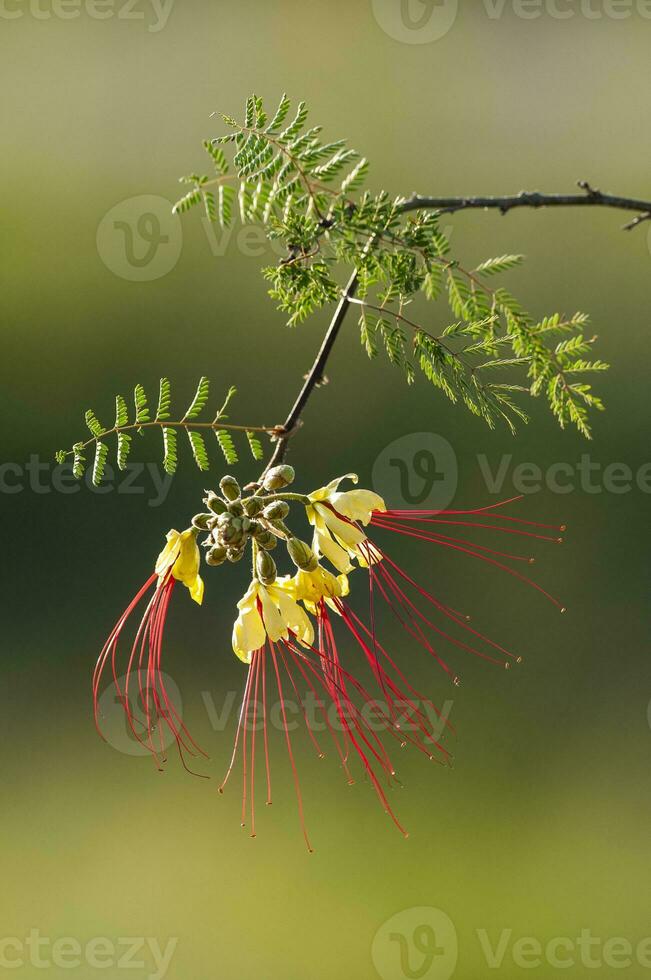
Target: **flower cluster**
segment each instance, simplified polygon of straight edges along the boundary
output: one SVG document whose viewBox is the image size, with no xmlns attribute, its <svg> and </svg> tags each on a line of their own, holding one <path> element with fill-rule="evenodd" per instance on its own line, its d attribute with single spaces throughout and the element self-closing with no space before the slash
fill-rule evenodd
<svg viewBox="0 0 651 980">
<path fill-rule="evenodd" d="M 471 529 L 545 541 L 560 541 L 559 529 L 504 514 L 504 503 L 472 510 L 420 511 L 389 510 L 380 495 L 365 489 L 339 489 L 345 479 L 357 484 L 356 474 L 348 474 L 307 495 L 288 490 L 296 475 L 289 465 L 269 469 L 261 483 L 248 484 L 244 494 L 234 477 L 226 476 L 204 497 L 205 511 L 196 515 L 185 532 L 170 531 L 153 573 L 118 622 L 100 655 L 93 682 L 96 718 L 100 680 L 108 662 L 133 732 L 160 762 L 161 754 L 154 738 L 162 720 L 175 739 L 181 757 L 202 752 L 189 735 L 168 696 L 161 676 L 161 648 L 165 618 L 175 581 L 183 582 L 196 602 L 202 603 L 199 536 L 208 566 L 241 561 L 250 545 L 252 579 L 238 606 L 232 639 L 233 651 L 248 668 L 232 759 L 219 791 L 223 791 L 242 749 L 242 825 L 250 813 L 251 833 L 255 836 L 256 731 L 262 727 L 267 804 L 271 802 L 271 778 L 267 732 L 269 681 L 277 690 L 303 833 L 309 847 L 295 755 L 285 713 L 285 689 L 298 693 L 299 684 L 313 695 L 348 782 L 353 783 L 352 759 L 356 757 L 387 814 L 405 835 L 387 797 L 397 775 L 386 744 L 412 745 L 431 760 L 448 765 L 451 755 L 443 743 L 450 723 L 432 724 L 442 713 L 410 683 L 393 652 L 378 639 L 377 608 L 382 601 L 414 644 L 438 663 L 457 686 L 460 680 L 447 651 L 463 650 L 506 667 L 522 659 L 471 626 L 470 619 L 421 586 L 367 535 L 368 528 L 389 531 L 475 558 L 530 584 L 564 612 L 562 604 L 516 568 L 519 563 L 533 563 L 531 555 L 512 554 L 449 532 Z M 154 591 L 135 636 L 122 690 L 116 668 L 117 641 L 130 614 L 154 584 Z M 145 707 L 144 731 L 137 730 L 129 704 L 128 679 L 135 668 L 139 670 L 140 697 Z M 350 577 L 363 574 L 368 584 L 368 616 L 366 620 L 349 604 Z M 312 528 L 311 545 L 296 535 L 287 523 L 293 507 L 301 509 Z M 272 553 L 282 542 L 294 574 L 279 574 Z M 337 635 L 343 629 L 355 658 L 341 658 Z M 325 754 L 305 716 L 308 735 L 320 758 Z M 370 677 L 364 684 L 360 679 L 362 670 Z"/>
</svg>

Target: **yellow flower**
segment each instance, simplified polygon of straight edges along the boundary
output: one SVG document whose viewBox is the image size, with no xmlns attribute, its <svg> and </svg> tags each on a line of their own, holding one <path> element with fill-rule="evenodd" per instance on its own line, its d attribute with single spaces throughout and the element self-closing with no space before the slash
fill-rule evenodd
<svg viewBox="0 0 651 980">
<path fill-rule="evenodd" d="M 252 581 L 245 595 L 237 604 L 240 612 L 234 625 L 232 643 L 235 654 L 245 663 L 250 663 L 253 652 L 265 646 L 267 636 L 273 643 L 288 638 L 290 631 L 305 645 L 311 645 L 314 640 L 314 633 L 311 621 L 303 609 L 299 606 L 293 593 L 293 584 L 286 575 L 270 585 L 264 585 L 256 580 Z"/>
<path fill-rule="evenodd" d="M 343 574 L 336 576 L 319 564 L 313 571 L 298 570 L 291 582 L 294 597 L 303 602 L 305 606 L 312 614 L 316 615 L 318 602 L 323 598 L 335 609 L 334 598 L 348 595 L 349 589 L 347 576 Z"/>
<path fill-rule="evenodd" d="M 349 522 L 368 524 L 374 511 L 386 511 L 384 500 L 377 494 L 369 490 L 359 489 L 340 492 L 338 486 L 342 480 L 348 478 L 356 483 L 359 477 L 352 473 L 338 478 L 309 495 L 310 504 L 306 506 L 307 518 L 314 527 L 313 549 L 317 555 L 324 555 L 342 574 L 351 571 L 353 567 L 350 558 L 356 558 L 361 566 L 381 559 L 380 555 L 360 528 Z"/>
<path fill-rule="evenodd" d="M 200 553 L 196 541 L 196 532 L 192 527 L 180 533 L 172 528 L 167 534 L 167 543 L 159 555 L 155 565 L 155 569 L 160 585 L 171 575 L 187 587 L 193 600 L 201 605 L 204 592 L 204 584 L 199 574 L 200 562 Z"/>
</svg>

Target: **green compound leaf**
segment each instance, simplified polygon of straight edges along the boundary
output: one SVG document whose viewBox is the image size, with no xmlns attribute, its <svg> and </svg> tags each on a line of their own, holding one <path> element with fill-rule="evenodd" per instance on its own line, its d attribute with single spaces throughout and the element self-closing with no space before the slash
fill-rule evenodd
<svg viewBox="0 0 651 980">
<path fill-rule="evenodd" d="M 171 403 L 171 388 L 169 380 L 161 377 L 159 387 L 159 396 L 156 417 L 156 421 L 169 419 L 170 416 L 169 411 Z"/>
<path fill-rule="evenodd" d="M 129 419 L 128 408 L 125 399 L 120 395 L 116 395 L 116 405 L 115 428 L 119 428 L 125 426 L 129 423 Z"/>
<path fill-rule="evenodd" d="M 88 409 L 85 414 L 85 418 L 86 424 L 93 437 L 97 438 L 104 434 L 105 430 L 94 414 L 92 410 Z"/>
<path fill-rule="evenodd" d="M 163 429 L 163 437 L 164 455 L 163 466 L 166 472 L 171 475 L 176 472 L 178 462 L 177 451 L 177 433 L 173 428 L 166 426 Z"/>
<path fill-rule="evenodd" d="M 184 417 L 184 420 L 191 420 L 197 418 L 206 404 L 209 396 L 210 383 L 207 377 L 201 377 L 194 397 Z"/>
<path fill-rule="evenodd" d="M 134 404 L 136 412 L 136 423 L 145 423 L 150 421 L 150 416 L 146 394 L 142 384 L 137 384 L 134 389 Z"/>
<path fill-rule="evenodd" d="M 264 454 L 262 444 L 254 432 L 247 430 L 246 435 L 251 453 L 253 457 L 256 461 L 262 460 Z"/>
<path fill-rule="evenodd" d="M 108 445 L 98 440 L 95 449 L 95 455 L 92 476 L 92 481 L 95 486 L 99 486 L 103 478 L 108 454 Z"/>
<path fill-rule="evenodd" d="M 210 466 L 209 460 L 205 443 L 203 436 L 198 432 L 194 430 L 188 430 L 187 434 L 191 446 L 194 459 L 198 467 L 201 471 L 205 471 L 209 470 Z"/>
<path fill-rule="evenodd" d="M 222 430 L 217 430 L 215 434 L 224 457 L 226 461 L 229 465 L 233 465 L 237 463 L 239 459 L 237 452 L 234 445 L 232 437 L 228 431 Z"/>
<path fill-rule="evenodd" d="M 117 462 L 119 470 L 125 470 L 131 447 L 132 437 L 126 433 L 118 433 L 117 442 Z"/>
</svg>

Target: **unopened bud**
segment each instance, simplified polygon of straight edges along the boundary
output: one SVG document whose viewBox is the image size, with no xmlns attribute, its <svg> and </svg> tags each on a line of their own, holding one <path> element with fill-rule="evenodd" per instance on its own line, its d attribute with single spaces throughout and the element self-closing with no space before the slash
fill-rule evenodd
<svg viewBox="0 0 651 980">
<path fill-rule="evenodd" d="M 243 558 L 244 554 L 244 548 L 229 547 L 227 550 L 226 555 L 228 561 L 234 563 L 239 561 Z"/>
<path fill-rule="evenodd" d="M 260 498 L 256 497 L 250 497 L 243 500 L 243 506 L 246 513 L 249 517 L 255 517 L 262 511 L 264 504 Z"/>
<path fill-rule="evenodd" d="M 290 511 L 289 505 L 286 501 L 276 500 L 269 504 L 264 508 L 263 515 L 267 520 L 282 520 L 287 517 Z"/>
<path fill-rule="evenodd" d="M 292 537 L 287 540 L 287 547 L 289 555 L 293 562 L 300 570 L 307 571 L 314 571 L 318 565 L 318 561 L 312 549 L 304 542 L 298 538 Z"/>
<path fill-rule="evenodd" d="M 208 565 L 213 566 L 221 565 L 226 559 L 227 552 L 226 548 L 219 546 L 211 547 L 206 554 L 206 561 Z"/>
<path fill-rule="evenodd" d="M 225 475 L 220 481 L 220 488 L 225 498 L 230 501 L 236 500 L 241 495 L 240 487 L 236 479 L 229 475 Z"/>
<path fill-rule="evenodd" d="M 256 541 L 259 545 L 267 550 L 271 550 L 276 544 L 276 536 L 268 529 L 257 523 L 252 533 Z"/>
<path fill-rule="evenodd" d="M 203 501 L 212 513 L 219 515 L 226 510 L 226 505 L 222 498 L 213 491 L 208 491 L 206 497 L 203 498 Z"/>
<path fill-rule="evenodd" d="M 220 536 L 221 540 L 226 544 L 230 546 L 238 546 L 241 542 L 243 538 L 243 531 L 239 519 L 235 518 L 225 527 L 221 529 Z"/>
<path fill-rule="evenodd" d="M 192 525 L 197 529 L 201 531 L 206 531 L 210 530 L 212 519 L 213 521 L 213 515 L 209 513 L 198 513 L 192 519 Z"/>
<path fill-rule="evenodd" d="M 275 581 L 277 573 L 276 565 L 272 557 L 265 550 L 260 550 L 257 555 L 256 564 L 257 573 L 260 580 L 263 584 L 270 585 Z"/>
<path fill-rule="evenodd" d="M 295 478 L 295 472 L 293 467 L 287 464 L 283 464 L 272 468 L 265 476 L 263 484 L 265 490 L 274 490 L 281 489 L 291 484 Z"/>
<path fill-rule="evenodd" d="M 244 508 L 241 500 L 239 497 L 229 503 L 227 509 L 229 513 L 235 516 L 241 517 L 244 513 Z"/>
</svg>

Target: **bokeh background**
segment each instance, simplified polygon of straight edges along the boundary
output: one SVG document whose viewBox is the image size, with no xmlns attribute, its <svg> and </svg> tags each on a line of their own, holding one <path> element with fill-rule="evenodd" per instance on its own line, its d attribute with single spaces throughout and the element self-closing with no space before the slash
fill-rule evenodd
<svg viewBox="0 0 651 980">
<path fill-rule="evenodd" d="M 518 506 L 531 518 L 568 523 L 567 543 L 538 549 L 537 574 L 569 607 L 564 618 L 532 592 L 482 566 L 421 548 L 400 549 L 422 581 L 473 613 L 476 621 L 525 656 L 525 664 L 510 673 L 470 659 L 457 661 L 463 685 L 457 690 L 423 657 L 409 665 L 418 681 L 439 703 L 452 699 L 456 765 L 451 772 L 427 765 L 408 750 L 399 758 L 403 789 L 391 796 L 411 835 L 406 842 L 391 827 L 366 784 L 347 787 L 333 756 L 319 763 L 303 738 L 296 741 L 314 855 L 306 854 L 299 831 L 288 763 L 278 734 L 273 746 L 275 805 L 259 815 L 258 838 L 239 828 L 239 791 L 236 782 L 223 797 L 215 793 L 232 745 L 234 711 L 223 731 L 215 731 L 205 701 L 220 710 L 229 692 L 240 691 L 244 674 L 229 649 L 234 605 L 245 586 L 246 568 L 207 571 L 207 599 L 202 610 L 180 596 L 170 624 L 165 667 L 182 691 L 185 720 L 211 756 L 205 781 L 187 776 L 173 760 L 163 776 L 150 763 L 101 742 L 93 731 L 88 678 L 104 636 L 148 572 L 170 525 L 185 526 L 206 481 L 187 460 L 162 503 L 147 470 L 134 484 L 141 492 L 58 492 L 53 485 L 53 451 L 83 436 L 83 410 L 110 416 L 114 395 L 140 381 L 153 390 L 162 373 L 188 399 L 200 373 L 241 390 L 232 417 L 248 421 L 281 422 L 322 335 L 325 315 L 290 332 L 272 305 L 258 270 L 274 256 L 235 227 L 229 240 L 212 239 L 198 213 L 172 222 L 163 206 L 162 230 L 170 239 L 154 262 L 177 250 L 163 273 L 128 261 L 124 233 L 97 230 L 110 210 L 119 205 L 142 257 L 147 245 L 137 238 L 141 194 L 173 201 L 179 175 L 204 166 L 200 141 L 221 131 L 212 110 L 238 113 L 251 90 L 274 102 L 284 90 L 311 105 L 313 120 L 331 137 L 345 136 L 372 161 L 370 187 L 392 193 L 516 193 L 521 188 L 568 192 L 580 177 L 608 190 L 649 198 L 649 21 L 642 4 L 204 3 L 184 0 L 158 10 L 147 3 L 78 7 L 5 3 L 1 16 L 2 103 L 2 938 L 24 940 L 32 929 L 52 940 L 73 936 L 83 946 L 95 937 L 179 940 L 166 976 L 174 980 L 521 976 L 520 937 L 533 937 L 544 948 L 536 975 L 555 975 L 544 944 L 558 936 L 575 942 L 582 930 L 636 944 L 649 934 L 648 493 L 634 485 L 623 492 L 607 491 L 603 469 L 617 461 L 637 472 L 648 462 L 649 271 L 651 259 L 647 226 L 623 233 L 624 215 L 608 210 L 517 212 L 506 217 L 468 212 L 449 221 L 454 250 L 470 264 L 507 251 L 526 252 L 529 263 L 507 281 L 531 310 L 591 313 L 600 338 L 599 354 L 614 364 L 601 388 L 609 410 L 595 419 L 595 441 L 559 431 L 541 404 L 515 440 L 489 431 L 421 383 L 408 390 L 397 371 L 364 357 L 352 316 L 328 367 L 329 385 L 315 394 L 291 450 L 303 487 L 355 469 L 367 486 L 388 443 L 413 433 L 438 433 L 454 446 L 458 507 L 497 500 L 482 477 L 478 455 L 494 470 L 509 455 L 501 496 L 513 495 L 513 466 L 565 462 L 572 470 L 586 453 L 597 467 L 585 488 L 577 474 L 564 495 L 542 488 Z M 567 976 L 611 975 L 602 946 L 560 948 Z M 431 921 L 446 952 L 429 966 L 413 942 L 419 928 Z M 123 976 L 114 961 L 104 970 L 50 966 L 47 976 Z M 504 942 L 500 969 L 491 966 L 480 941 Z M 619 971 L 626 976 L 646 975 L 635 954 Z M 137 459 L 155 461 L 158 445 L 142 440 Z M 23 948 L 24 965 L 13 976 L 42 975 Z M 151 957 L 128 975 L 154 974 Z M 256 469 L 242 462 L 235 474 L 246 480 Z M 3 973 L 17 949 L 3 946 Z M 400 965 L 402 933 L 410 958 Z"/>
</svg>

